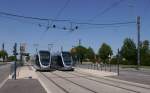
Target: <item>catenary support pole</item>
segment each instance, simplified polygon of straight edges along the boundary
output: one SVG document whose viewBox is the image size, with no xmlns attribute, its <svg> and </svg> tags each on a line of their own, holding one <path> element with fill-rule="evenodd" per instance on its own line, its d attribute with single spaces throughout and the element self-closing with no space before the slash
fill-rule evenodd
<svg viewBox="0 0 150 93">
<path fill-rule="evenodd" d="M 140 65 L 140 16 L 138 16 L 137 19 L 137 69 L 139 69 Z"/>
</svg>

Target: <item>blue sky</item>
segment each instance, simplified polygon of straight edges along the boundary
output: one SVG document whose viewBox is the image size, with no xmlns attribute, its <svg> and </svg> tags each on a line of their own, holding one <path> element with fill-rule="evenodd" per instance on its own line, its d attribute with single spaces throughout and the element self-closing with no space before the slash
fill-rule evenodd
<svg viewBox="0 0 150 93">
<path fill-rule="evenodd" d="M 5 43 L 5 47 L 9 53 L 12 53 L 12 47 L 16 41 L 18 44 L 22 43 L 26 43 L 28 52 L 33 53 L 35 52 L 34 44 L 39 44 L 38 49 L 47 49 L 49 43 L 54 43 L 53 51 L 59 51 L 62 45 L 64 50 L 69 50 L 74 46 L 78 45 L 78 40 L 81 39 L 83 45 L 87 47 L 91 46 L 95 50 L 96 54 L 103 41 L 104 42 L 108 43 L 112 48 L 114 52 L 123 45 L 121 44 L 125 38 L 128 37 L 132 38 L 135 42 L 137 41 L 136 30 L 137 32 L 136 24 L 132 24 L 115 26 L 98 26 L 78 25 L 79 29 L 72 32 L 61 29 L 54 29 L 50 28 L 47 32 L 45 27 L 39 27 L 38 24 L 42 24 L 47 25 L 47 22 L 17 18 L 0 15 L 0 44 Z M 150 20 L 149 18 L 150 14 L 149 10 L 150 8 L 150 0 L 122 0 L 120 4 L 110 9 L 102 15 L 100 15 L 93 19 L 92 18 L 111 6 L 114 3 L 121 0 L 71 0 L 58 17 L 58 13 L 66 2 L 68 0 L 0 0 L 0 12 L 6 12 L 19 15 L 36 17 L 45 18 L 51 18 L 55 19 L 57 15 L 57 19 L 69 19 L 78 22 L 87 22 L 104 24 L 105 23 L 113 23 L 131 21 L 136 21 L 136 16 L 141 16 L 141 40 L 146 40 L 144 39 L 150 40 L 150 30 L 149 32 Z M 70 23 L 66 22 L 53 22 L 56 26 L 61 28 L 65 27 L 70 28 Z M 73 24 L 73 27 L 77 25 L 75 24 Z M 91 19 L 91 21 L 87 21 Z"/>
</svg>

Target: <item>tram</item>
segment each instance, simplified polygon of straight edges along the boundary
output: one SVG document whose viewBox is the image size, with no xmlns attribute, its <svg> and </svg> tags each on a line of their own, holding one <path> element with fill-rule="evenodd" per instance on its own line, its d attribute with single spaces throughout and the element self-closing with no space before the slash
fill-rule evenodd
<svg viewBox="0 0 150 93">
<path fill-rule="evenodd" d="M 51 53 L 49 51 L 45 50 L 40 50 L 40 52 L 39 50 L 35 56 L 35 59 L 34 66 L 37 71 L 45 70 L 43 71 L 47 70 L 50 70 L 51 60 Z"/>
<path fill-rule="evenodd" d="M 54 54 L 53 56 L 52 54 L 51 61 L 51 68 L 58 70 L 65 71 L 74 71 L 73 64 L 73 62 L 70 52 L 66 52 L 62 51 L 62 52 Z"/>
</svg>

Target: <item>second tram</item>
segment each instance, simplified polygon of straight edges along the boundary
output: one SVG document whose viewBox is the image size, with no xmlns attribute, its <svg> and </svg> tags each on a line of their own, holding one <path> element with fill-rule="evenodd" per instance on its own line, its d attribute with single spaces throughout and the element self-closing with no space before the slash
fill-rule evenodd
<svg viewBox="0 0 150 93">
<path fill-rule="evenodd" d="M 74 70 L 73 66 L 73 62 L 70 52 L 64 52 L 63 50 L 63 52 L 52 55 L 51 66 L 51 68 L 58 69 L 56 70 L 69 71 L 73 71 Z"/>
</svg>

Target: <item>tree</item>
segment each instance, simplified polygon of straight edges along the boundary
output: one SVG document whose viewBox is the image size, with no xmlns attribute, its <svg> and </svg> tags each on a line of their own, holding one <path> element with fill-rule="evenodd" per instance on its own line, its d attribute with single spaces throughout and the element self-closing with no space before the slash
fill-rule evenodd
<svg viewBox="0 0 150 93">
<path fill-rule="evenodd" d="M 126 38 L 123 43 L 123 47 L 122 45 L 121 50 L 120 54 L 121 52 L 121 57 L 126 59 L 128 61 L 128 65 L 129 64 L 135 65 L 136 64 L 137 54 L 136 45 L 132 39 L 128 38 Z"/>
<path fill-rule="evenodd" d="M 145 52 L 149 52 L 149 41 L 148 40 L 144 40 L 142 43 L 141 49 L 142 48 Z"/>
<path fill-rule="evenodd" d="M 90 59 L 88 60 L 94 62 L 95 62 L 95 54 L 92 48 L 90 46 L 87 50 L 86 54 L 86 58 Z"/>
<path fill-rule="evenodd" d="M 79 45 L 81 46 L 77 46 L 71 49 L 71 53 L 72 55 L 76 55 L 78 57 L 78 61 L 79 59 L 82 65 L 82 62 L 85 58 L 86 60 L 86 54 L 87 50 L 86 47 Z"/>
<path fill-rule="evenodd" d="M 5 59 L 8 55 L 6 51 L 2 50 L 0 52 L 0 58 L 3 58 L 3 62 Z"/>
<path fill-rule="evenodd" d="M 144 40 L 141 45 L 141 65 L 150 65 L 150 55 L 149 42 L 148 40 Z"/>
<path fill-rule="evenodd" d="M 110 57 L 108 56 L 113 54 L 112 51 L 111 47 L 107 44 L 105 43 L 103 43 L 100 48 L 98 53 L 101 59 L 105 64 L 106 62 L 109 58 Z"/>
<path fill-rule="evenodd" d="M 16 59 L 16 57 L 14 56 L 9 56 L 8 59 L 8 61 L 15 61 Z"/>
<path fill-rule="evenodd" d="M 2 54 L 0 50 L 0 59 L 2 56 Z"/>
</svg>

